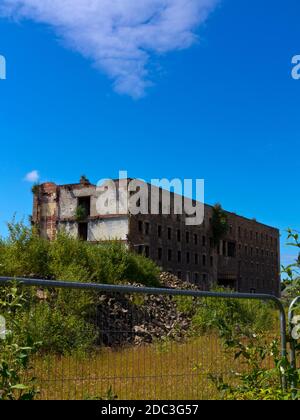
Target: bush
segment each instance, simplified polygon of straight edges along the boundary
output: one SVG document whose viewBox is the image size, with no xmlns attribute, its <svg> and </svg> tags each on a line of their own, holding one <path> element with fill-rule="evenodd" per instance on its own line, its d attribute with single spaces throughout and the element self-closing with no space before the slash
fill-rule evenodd
<svg viewBox="0 0 300 420">
<path fill-rule="evenodd" d="M 59 234 L 54 242 L 49 242 L 39 237 L 38 232 L 33 228 L 28 228 L 22 223 L 12 222 L 9 226 L 9 235 L 7 239 L 0 241 L 0 275 L 12 277 L 31 277 L 53 279 L 73 282 L 75 281 L 113 284 L 128 283 L 140 283 L 150 286 L 159 286 L 159 268 L 151 261 L 143 257 L 129 252 L 124 245 L 117 242 L 113 242 L 101 245 L 93 245 L 70 237 L 63 233 Z M 90 349 L 97 340 L 96 326 L 91 322 L 95 320 L 97 307 L 96 294 L 91 292 L 68 289 L 53 289 L 39 292 L 45 295 L 41 300 L 37 297 L 39 290 L 35 288 L 26 289 L 26 295 L 22 307 L 23 314 L 20 320 L 24 337 L 29 334 L 35 342 L 43 341 L 40 351 L 62 354 Z"/>
<path fill-rule="evenodd" d="M 13 222 L 9 224 L 9 237 L 5 240 L 0 240 L 0 275 L 12 277 L 30 277 L 76 281 L 114 284 L 127 283 L 139 283 L 149 286 L 159 286 L 159 269 L 154 262 L 142 256 L 132 253 L 122 244 L 118 242 L 111 242 L 101 245 L 94 245 L 73 238 L 61 232 L 53 242 L 49 242 L 39 237 L 36 229 L 27 227 L 22 223 Z"/>
<path fill-rule="evenodd" d="M 9 286 L 0 289 L 0 314 L 5 318 L 6 326 L 5 336 L 0 338 L 0 400 L 33 400 L 38 392 L 35 386 L 34 378 L 30 376 L 30 357 L 37 352 L 39 345 L 28 332 L 23 331 L 22 324 L 25 300 L 23 294 L 14 286 Z"/>
<path fill-rule="evenodd" d="M 33 228 L 28 228 L 22 223 L 14 223 L 8 224 L 9 234 L 8 239 L 0 241 L 0 275 L 12 277 L 19 276 L 49 278 L 49 254 L 50 244 L 45 240 L 39 237 L 38 232 Z"/>
<path fill-rule="evenodd" d="M 247 301 L 235 299 L 224 299 L 214 298 L 198 299 L 182 297 L 176 298 L 178 309 L 183 312 L 188 314 L 192 319 L 192 325 L 191 329 L 194 334 L 202 334 L 212 332 L 221 332 L 224 326 L 233 328 L 237 330 L 242 330 L 250 327 L 257 331 L 271 331 L 274 325 L 276 313 L 273 304 L 259 301 Z M 230 292 L 229 289 L 218 288 L 213 291 L 220 292 Z"/>
<path fill-rule="evenodd" d="M 24 329 L 32 336 L 35 341 L 43 341 L 40 350 L 47 353 L 70 354 L 75 350 L 79 352 L 89 350 L 95 342 L 97 335 L 94 327 L 78 315 L 71 313 L 66 314 L 59 305 L 53 308 L 48 304 L 41 303 L 34 307 L 24 325 Z"/>
</svg>

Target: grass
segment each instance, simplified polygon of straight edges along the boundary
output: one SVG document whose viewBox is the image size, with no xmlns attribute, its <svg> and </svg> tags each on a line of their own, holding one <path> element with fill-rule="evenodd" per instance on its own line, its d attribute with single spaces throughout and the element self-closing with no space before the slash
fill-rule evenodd
<svg viewBox="0 0 300 420">
<path fill-rule="evenodd" d="M 166 341 L 140 347 L 130 347 L 117 350 L 106 348 L 97 351 L 91 354 L 66 356 L 48 356 L 36 358 L 34 362 L 34 371 L 40 391 L 39 398 L 45 400 L 75 400 L 105 398 L 110 391 L 120 399 L 129 400 L 165 400 L 216 400 L 221 397 L 208 377 L 209 374 L 218 375 L 223 374 L 225 379 L 232 382 L 231 371 L 243 369 L 239 361 L 234 361 L 234 355 L 224 352 L 220 339 L 214 335 L 207 335 L 189 341 L 185 343 L 177 343 Z"/>
</svg>

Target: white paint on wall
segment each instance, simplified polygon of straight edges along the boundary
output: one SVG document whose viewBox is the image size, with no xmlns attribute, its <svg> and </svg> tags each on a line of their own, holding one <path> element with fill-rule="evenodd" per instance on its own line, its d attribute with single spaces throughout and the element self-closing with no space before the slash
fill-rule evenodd
<svg viewBox="0 0 300 420">
<path fill-rule="evenodd" d="M 65 222 L 59 224 L 58 229 L 60 232 L 64 232 L 68 235 L 73 238 L 77 238 L 78 236 L 78 224 L 74 222 Z"/>
<path fill-rule="evenodd" d="M 88 240 L 96 242 L 96 241 L 115 240 L 126 240 L 129 233 L 129 220 L 127 215 L 123 217 L 119 217 L 110 219 L 102 219 L 94 221 L 89 222 L 88 236 Z"/>
</svg>

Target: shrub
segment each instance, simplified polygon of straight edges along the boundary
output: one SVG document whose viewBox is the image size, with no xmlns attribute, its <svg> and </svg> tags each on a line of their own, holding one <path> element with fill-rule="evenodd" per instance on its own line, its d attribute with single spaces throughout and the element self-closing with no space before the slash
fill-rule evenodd
<svg viewBox="0 0 300 420">
<path fill-rule="evenodd" d="M 8 225 L 10 234 L 6 240 L 0 240 L 0 275 L 12 277 L 33 277 L 74 281 L 91 282 L 114 284 L 135 282 L 150 286 L 159 286 L 159 269 L 154 262 L 142 256 L 132 253 L 122 244 L 118 242 L 111 242 L 101 245 L 93 245 L 71 237 L 64 233 L 60 233 L 54 241 L 50 242 L 39 237 L 36 229 L 25 226 L 23 222 L 18 223 L 14 221 Z"/>
<path fill-rule="evenodd" d="M 8 238 L 5 240 L 1 240 L 0 249 L 0 275 L 12 277 L 18 276 L 35 277 L 41 277 L 45 278 L 49 277 L 49 250 L 50 246 L 47 241 L 39 237 L 38 232 L 33 228 L 26 227 L 22 222 L 18 223 L 13 222 L 8 224 L 9 234 Z"/>
<path fill-rule="evenodd" d="M 35 386 L 34 378 L 30 376 L 30 357 L 37 352 L 40 343 L 35 342 L 33 337 L 29 333 L 22 330 L 22 324 L 23 308 L 25 301 L 23 294 L 14 286 L 9 286 L 0 288 L 0 314 L 5 318 L 6 324 L 6 333 L 4 337 L 0 338 L 0 400 L 30 400 L 34 399 L 38 392 Z"/>
<path fill-rule="evenodd" d="M 192 325 L 191 329 L 194 334 L 201 334 L 215 331 L 220 333 L 224 326 L 241 330 L 251 327 L 256 331 L 270 331 L 274 327 L 275 313 L 273 304 L 259 301 L 247 301 L 235 299 L 224 299 L 214 298 L 198 299 L 182 297 L 176 298 L 178 309 L 183 312 L 188 314 L 192 319 Z M 222 292 L 230 292 L 230 290 L 221 288 L 217 288 L 213 291 Z"/>
</svg>

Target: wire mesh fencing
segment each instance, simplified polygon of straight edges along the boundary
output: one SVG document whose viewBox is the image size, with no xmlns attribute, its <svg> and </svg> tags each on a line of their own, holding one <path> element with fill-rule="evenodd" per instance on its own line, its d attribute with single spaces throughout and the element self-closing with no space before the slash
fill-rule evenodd
<svg viewBox="0 0 300 420">
<path fill-rule="evenodd" d="M 233 386 L 238 382 L 238 374 L 246 372 L 247 366 L 240 358 L 236 358 L 236 349 L 229 346 L 225 339 L 229 324 L 243 342 L 247 342 L 246 330 L 265 331 L 264 339 L 276 346 L 284 355 L 285 349 L 285 320 L 282 311 L 279 325 L 277 302 L 275 298 L 264 296 L 235 296 L 224 293 L 208 293 L 202 292 L 115 286 L 105 286 L 71 283 L 19 280 L 13 284 L 0 279 L 1 314 L 7 321 L 6 329 L 14 331 L 20 343 L 30 343 L 35 349 L 30 359 L 30 364 L 22 374 L 25 382 L 32 379 L 39 392 L 36 398 L 46 400 L 118 399 L 123 400 L 203 400 L 220 398 L 220 391 L 215 384 L 220 380 Z M 270 358 L 264 358 L 261 367 L 274 368 L 274 361 Z M 251 339 L 260 339 L 259 334 Z"/>
</svg>

